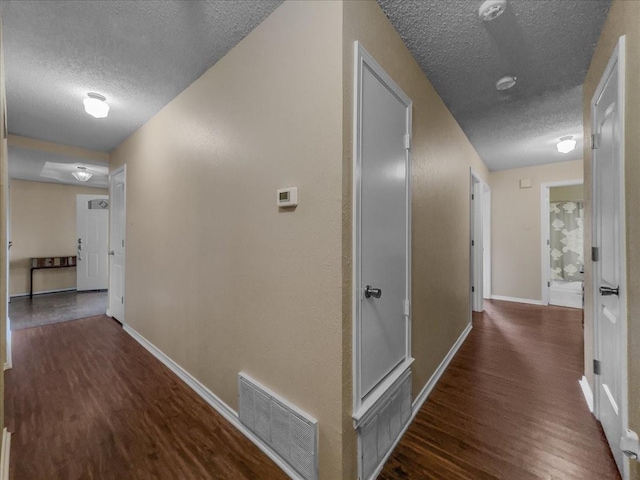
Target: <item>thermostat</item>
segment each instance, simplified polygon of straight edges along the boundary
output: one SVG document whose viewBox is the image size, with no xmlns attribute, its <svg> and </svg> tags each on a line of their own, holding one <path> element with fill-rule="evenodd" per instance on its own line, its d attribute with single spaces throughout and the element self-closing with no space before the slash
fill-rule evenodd
<svg viewBox="0 0 640 480">
<path fill-rule="evenodd" d="M 297 206 L 298 202 L 297 195 L 297 187 L 288 187 L 290 188 L 277 189 L 277 207 L 293 207 Z"/>
</svg>

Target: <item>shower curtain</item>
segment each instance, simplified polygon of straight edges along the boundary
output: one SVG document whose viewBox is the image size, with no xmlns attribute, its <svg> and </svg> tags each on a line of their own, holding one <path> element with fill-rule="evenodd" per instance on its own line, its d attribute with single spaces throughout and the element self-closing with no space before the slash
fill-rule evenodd
<svg viewBox="0 0 640 480">
<path fill-rule="evenodd" d="M 556 280 L 575 281 L 584 281 L 584 242 L 584 213 L 583 202 L 555 202 L 550 204 L 550 242 L 551 264 L 551 277 Z"/>
</svg>

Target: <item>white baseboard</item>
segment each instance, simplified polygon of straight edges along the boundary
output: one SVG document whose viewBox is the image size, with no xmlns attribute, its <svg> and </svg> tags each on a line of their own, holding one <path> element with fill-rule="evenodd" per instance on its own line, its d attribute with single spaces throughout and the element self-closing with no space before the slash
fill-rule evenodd
<svg viewBox="0 0 640 480">
<path fill-rule="evenodd" d="M 141 345 L 166 366 L 186 384 L 261 450 L 272 460 L 291 478 L 295 480 L 304 480 L 299 474 L 273 450 L 266 444 L 261 441 L 257 436 L 241 423 L 238 417 L 238 413 L 230 407 L 188 372 L 140 334 L 128 325 L 123 325 L 124 330 Z"/>
<path fill-rule="evenodd" d="M 57 289 L 41 291 L 33 292 L 34 296 L 43 294 L 58 293 L 69 292 L 76 291 L 76 288 L 67 288 L 63 289 Z M 29 296 L 30 294 L 31 293 L 28 292 L 24 293 L 14 294 L 10 295 L 10 298 L 15 298 Z"/>
<path fill-rule="evenodd" d="M 581 388 L 587 404 L 591 413 L 595 412 L 594 411 L 594 403 L 593 394 L 589 384 L 585 376 L 581 376 L 583 377 L 579 380 L 579 384 Z"/>
<path fill-rule="evenodd" d="M 472 328 L 472 323 L 469 323 L 449 351 L 420 393 L 416 398 L 412 404 L 412 413 L 410 418 L 400 433 L 387 453 L 383 458 L 368 480 L 373 480 L 377 478 L 386 463 L 404 435 L 409 427 L 412 423 L 431 392 L 434 388 L 451 361 L 470 332 Z"/>
<path fill-rule="evenodd" d="M 472 323 L 469 323 L 456 341 L 431 377 L 414 401 L 412 405 L 412 414 L 411 423 L 420 409 L 427 399 L 429 395 L 434 388 L 444 372 L 472 329 Z"/>
<path fill-rule="evenodd" d="M 2 433 L 2 443 L 0 455 L 0 480 L 9 480 L 9 474 L 10 452 L 11 432 L 10 434 L 5 426 Z"/>
<path fill-rule="evenodd" d="M 492 295 L 491 298 L 493 300 L 498 300 L 519 303 L 537 305 L 545 305 L 541 300 L 535 300 L 522 298 L 505 296 L 497 295 Z"/>
</svg>

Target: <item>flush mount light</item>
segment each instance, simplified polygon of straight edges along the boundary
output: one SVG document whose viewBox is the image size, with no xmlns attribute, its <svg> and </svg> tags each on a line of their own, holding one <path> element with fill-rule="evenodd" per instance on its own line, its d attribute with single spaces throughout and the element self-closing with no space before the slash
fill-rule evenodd
<svg viewBox="0 0 640 480">
<path fill-rule="evenodd" d="M 516 83 L 517 77 L 513 76 L 504 76 L 497 81 L 495 85 L 497 90 L 502 91 L 507 90 L 513 87 Z"/>
<path fill-rule="evenodd" d="M 507 0 L 488 0 L 481 4 L 478 13 L 480 19 L 487 22 L 493 20 L 502 14 L 505 10 L 507 6 Z"/>
<path fill-rule="evenodd" d="M 72 176 L 77 180 L 81 182 L 85 182 L 89 180 L 93 175 L 93 174 L 86 171 L 86 167 L 82 166 L 78 166 L 78 171 L 75 171 L 71 172 Z"/>
<path fill-rule="evenodd" d="M 558 152 L 563 153 L 568 153 L 572 151 L 576 148 L 576 140 L 573 139 L 573 136 L 565 136 L 558 139 L 560 140 L 556 145 Z"/>
<path fill-rule="evenodd" d="M 103 118 L 107 117 L 109 110 L 109 106 L 106 102 L 106 98 L 102 95 L 95 93 L 91 92 L 86 95 L 88 97 L 83 100 L 84 107 L 86 112 L 96 118 Z"/>
</svg>

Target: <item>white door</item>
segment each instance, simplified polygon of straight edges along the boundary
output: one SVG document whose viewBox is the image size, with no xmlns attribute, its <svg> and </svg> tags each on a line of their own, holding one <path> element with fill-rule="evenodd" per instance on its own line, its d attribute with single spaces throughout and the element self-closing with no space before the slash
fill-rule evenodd
<svg viewBox="0 0 640 480">
<path fill-rule="evenodd" d="M 471 216 L 470 229 L 471 234 L 470 245 L 471 283 L 471 302 L 473 311 L 480 312 L 484 310 L 483 282 L 484 278 L 483 270 L 484 264 L 483 233 L 483 184 L 472 173 L 471 180 L 471 199 L 470 212 Z"/>
<path fill-rule="evenodd" d="M 617 59 L 624 57 L 623 42 L 610 62 L 592 102 L 593 131 L 595 135 L 595 146 L 593 150 L 594 214 L 594 236 L 593 243 L 597 250 L 594 266 L 595 302 L 594 308 L 596 340 L 596 354 L 600 364 L 600 374 L 595 376 L 598 407 L 597 413 L 619 469 L 623 472 L 623 456 L 620 445 L 623 428 L 626 397 L 625 388 L 626 377 L 625 306 L 625 280 L 626 270 L 623 246 L 625 231 L 624 225 L 623 150 L 623 125 L 620 118 L 621 108 L 623 104 L 623 92 Z"/>
<path fill-rule="evenodd" d="M 108 235 L 109 197 L 105 195 L 76 195 L 77 254 L 77 290 L 79 291 L 107 289 L 109 280 L 108 263 Z"/>
<path fill-rule="evenodd" d="M 124 323 L 125 319 L 124 315 L 125 311 L 124 285 L 125 265 L 125 217 L 126 195 L 126 175 L 125 168 L 122 167 L 111 174 L 110 181 L 110 196 L 111 200 L 110 219 L 109 225 L 110 229 L 109 242 L 110 273 L 109 292 L 109 315 Z"/>
<path fill-rule="evenodd" d="M 376 398 L 388 388 L 391 380 L 396 378 L 407 368 L 410 357 L 409 331 L 410 269 L 410 215 L 409 200 L 410 165 L 409 158 L 411 123 L 411 101 L 362 48 L 356 46 L 358 62 L 356 113 L 357 121 L 355 144 L 354 190 L 355 194 L 354 295 L 357 332 L 355 336 L 357 361 L 356 409 L 367 397 Z"/>
</svg>

